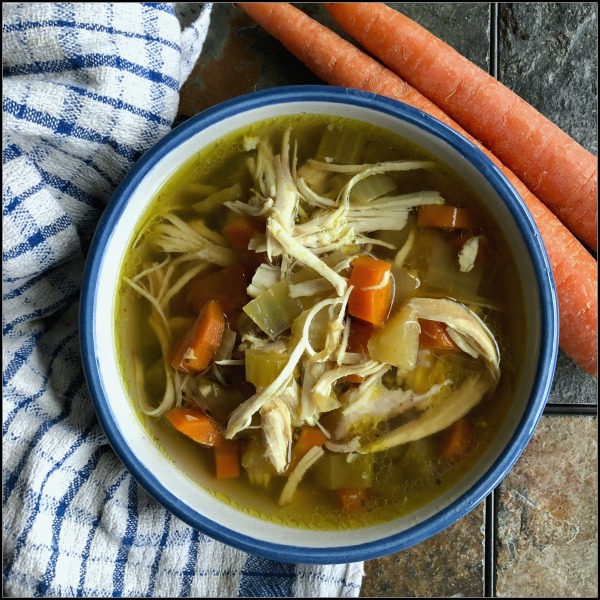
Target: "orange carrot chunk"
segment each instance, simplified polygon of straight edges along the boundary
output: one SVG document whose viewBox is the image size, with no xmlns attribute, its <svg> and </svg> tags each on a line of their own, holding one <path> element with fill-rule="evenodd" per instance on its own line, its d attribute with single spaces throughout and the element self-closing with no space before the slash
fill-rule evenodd
<svg viewBox="0 0 600 600">
<path fill-rule="evenodd" d="M 310 449 L 316 446 L 321 446 L 327 441 L 327 437 L 319 427 L 307 427 L 302 430 L 292 448 L 290 463 L 287 468 L 286 473 L 291 473 L 299 462 L 306 454 Z"/>
<path fill-rule="evenodd" d="M 219 347 L 225 327 L 225 318 L 219 303 L 213 299 L 205 304 L 190 331 L 174 349 L 171 360 L 172 368 L 190 373 L 198 373 L 204 371 L 211 363 Z"/>
<path fill-rule="evenodd" d="M 336 494 L 341 505 L 342 511 L 350 513 L 355 513 L 364 510 L 369 493 L 368 492 L 368 488 L 359 488 L 355 489 L 342 489 L 336 490 Z"/>
<path fill-rule="evenodd" d="M 457 207 L 446 205 L 427 205 L 418 207 L 417 215 L 417 226 L 428 227 L 442 228 L 450 230 L 457 229 L 473 229 L 477 225 L 473 216 L 470 210 L 466 208 Z"/>
<path fill-rule="evenodd" d="M 597 158 L 523 99 L 492 76 L 411 19 L 383 3 L 367 2 L 323 3 L 339 26 L 369 52 L 439 107 L 493 153 L 525 183 L 573 233 L 594 250 L 597 246 Z"/>
<path fill-rule="evenodd" d="M 328 84 L 363 90 L 404 102 L 438 119 L 468 139 L 491 160 L 503 172 L 530 210 L 546 247 L 558 293 L 560 322 L 560 343 L 563 350 L 588 373 L 597 377 L 597 328 L 598 275 L 597 262 L 569 230 L 527 187 L 522 181 L 482 144 L 432 102 L 401 78 L 328 28 L 322 25 L 291 4 L 276 2 L 262 3 L 248 2 L 235 5 L 248 14 L 317 76 Z M 326 3 L 326 7 L 337 20 L 339 13 L 335 9 L 343 5 L 358 4 L 368 18 L 373 12 L 374 3 Z M 558 168 L 550 169 L 560 174 L 567 170 L 562 163 Z M 363 22 L 356 18 L 357 28 L 368 31 Z M 595 187 L 597 178 L 595 174 L 589 177 Z M 467 106 L 471 113 L 472 102 L 468 102 Z M 395 48 L 395 44 L 389 44 L 389 48 Z"/>
<path fill-rule="evenodd" d="M 217 479 L 227 479 L 239 477 L 241 471 L 240 466 L 240 451 L 239 444 L 236 440 L 222 439 L 214 446 L 215 474 Z"/>
<path fill-rule="evenodd" d="M 220 443 L 223 437 L 220 431 L 216 425 L 202 410 L 198 409 L 180 407 L 176 407 L 165 413 L 165 418 L 180 432 L 201 445 L 213 447 Z"/>
<path fill-rule="evenodd" d="M 352 271 L 347 284 L 353 287 L 348 300 L 348 313 L 367 322 L 377 326 L 381 325 L 387 320 L 393 298 L 393 280 L 391 274 L 391 264 L 385 261 L 379 260 L 363 254 L 352 262 Z"/>
<path fill-rule="evenodd" d="M 440 434 L 439 443 L 439 454 L 441 458 L 447 461 L 452 461 L 457 460 L 465 456 L 469 453 L 471 445 L 471 440 L 472 428 L 468 420 L 464 416 L 456 421 Z"/>
<path fill-rule="evenodd" d="M 423 319 L 419 319 L 419 324 L 421 329 L 419 337 L 419 348 L 424 349 L 458 350 L 458 347 L 448 334 L 444 323 L 437 321 Z"/>
</svg>

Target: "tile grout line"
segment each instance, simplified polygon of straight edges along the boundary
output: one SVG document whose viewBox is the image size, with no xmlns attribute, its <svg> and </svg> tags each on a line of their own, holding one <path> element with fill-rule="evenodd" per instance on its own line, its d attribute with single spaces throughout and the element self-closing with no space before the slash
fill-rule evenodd
<svg viewBox="0 0 600 600">
<path fill-rule="evenodd" d="M 495 489 L 485 499 L 484 538 L 484 568 L 483 577 L 484 597 L 495 597 L 495 563 L 496 559 L 495 555 L 496 539 L 496 513 L 495 506 L 496 500 Z M 497 79 L 498 77 L 498 63 L 499 51 L 498 40 L 499 16 L 498 3 L 490 3 L 489 40 L 489 74 Z"/>
<path fill-rule="evenodd" d="M 495 597 L 495 540 L 496 516 L 496 494 L 494 489 L 486 498 L 485 503 L 484 530 L 484 597 L 489 598 Z"/>
<path fill-rule="evenodd" d="M 545 408 L 543 414 L 545 416 L 558 416 L 562 415 L 571 416 L 597 416 L 598 409 L 596 404 L 576 404 L 548 403 Z"/>
<path fill-rule="evenodd" d="M 498 42 L 499 20 L 499 14 L 498 3 L 490 3 L 490 51 L 489 74 L 498 79 L 498 64 L 499 51 Z"/>
</svg>

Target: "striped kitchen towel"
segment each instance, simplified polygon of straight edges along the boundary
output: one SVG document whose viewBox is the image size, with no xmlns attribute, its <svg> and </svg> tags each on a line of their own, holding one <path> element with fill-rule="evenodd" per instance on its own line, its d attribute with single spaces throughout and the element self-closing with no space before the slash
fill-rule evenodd
<svg viewBox="0 0 600 600">
<path fill-rule="evenodd" d="M 78 347 L 78 308 L 85 249 L 111 193 L 135 161 L 171 128 L 177 112 L 180 88 L 198 59 L 210 24 L 212 3 L 3 3 L 3 560 L 4 597 L 287 597 L 357 597 L 363 573 L 363 563 L 322 566 L 292 565 L 255 557 L 216 541 L 191 528 L 160 506 L 137 484 L 113 452 L 97 421 L 83 376 Z"/>
</svg>

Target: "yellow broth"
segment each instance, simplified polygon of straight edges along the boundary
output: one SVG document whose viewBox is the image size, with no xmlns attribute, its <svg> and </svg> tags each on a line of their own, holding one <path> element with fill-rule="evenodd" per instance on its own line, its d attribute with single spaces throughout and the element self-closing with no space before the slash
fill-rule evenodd
<svg viewBox="0 0 600 600">
<path fill-rule="evenodd" d="M 208 147 L 180 168 L 158 192 L 133 236 L 121 269 L 122 279 L 115 312 L 115 324 L 122 377 L 141 421 L 176 467 L 222 501 L 242 511 L 270 521 L 294 527 L 327 530 L 355 528 L 384 522 L 408 513 L 435 499 L 465 474 L 494 439 L 509 408 L 520 376 L 519 367 L 522 362 L 523 298 L 510 247 L 467 182 L 422 149 L 396 135 L 372 125 L 338 117 L 314 115 L 300 115 L 264 121 L 234 133 Z M 435 162 L 435 168 L 389 174 L 395 181 L 398 195 L 434 188 L 449 204 L 468 208 L 476 217 L 479 232 L 486 236 L 487 261 L 476 289 L 466 290 L 455 284 L 462 279 L 454 265 L 450 288 L 444 285 L 445 271 L 440 276 L 435 269 L 448 258 L 448 246 L 454 233 L 441 229 L 416 227 L 415 240 L 402 268 L 420 283 L 417 290 L 401 292 L 433 298 L 451 297 L 465 303 L 475 295 L 483 303 L 472 308 L 495 335 L 500 353 L 501 378 L 495 390 L 469 411 L 466 417 L 473 431 L 469 450 L 461 460 L 443 461 L 438 450 L 445 432 L 438 432 L 423 439 L 371 454 L 369 493 L 359 510 L 343 511 L 335 492 L 320 486 L 325 476 L 318 460 L 302 478 L 290 503 L 281 507 L 278 501 L 288 477 L 275 474 L 266 488 L 251 484 L 243 467 L 239 478 L 215 480 L 213 449 L 200 445 L 175 430 L 164 417 L 147 416 L 139 401 L 142 393 L 151 407 L 158 405 L 165 385 L 161 370 L 165 355 L 153 328 L 149 326 L 153 307 L 123 279 L 132 280 L 151 263 L 160 263 L 166 254 L 152 245 L 158 224 L 172 210 L 184 221 L 199 218 L 196 206 L 208 190 L 220 190 L 239 184 L 247 199 L 254 184 L 246 162 L 255 150 L 245 147 L 244 140 L 258 137 L 273 140 L 273 148 L 278 149 L 285 129 L 292 128 L 292 140 L 297 143 L 297 165 L 316 155 L 327 126 L 344 132 L 348 146 L 361 137 L 359 164 L 403 160 L 425 160 Z M 256 390 L 244 380 L 244 366 L 217 367 L 234 390 L 228 409 L 250 397 Z M 403 231 L 380 231 L 371 236 L 397 246 L 393 249 L 375 245 L 368 250 L 374 257 L 391 262 L 408 235 Z M 219 234 L 231 216 L 232 210 L 222 205 L 201 215 L 206 226 Z M 414 416 L 415 409 L 380 421 L 367 438 L 373 440 Z M 178 331 L 172 333 L 177 340 L 195 318 L 173 304 L 169 310 Z M 392 371 L 382 378 L 384 387 L 395 388 L 407 381 Z M 431 355 L 436 359 L 461 362 L 446 351 L 435 350 Z M 336 414 L 335 410 L 320 415 L 325 430 Z M 397 288 L 393 312 L 405 300 Z M 258 430 L 245 430 L 239 437 L 259 435 Z M 347 391 L 351 384 L 338 382 L 336 390 Z M 289 340 L 289 330 L 281 336 Z"/>
</svg>

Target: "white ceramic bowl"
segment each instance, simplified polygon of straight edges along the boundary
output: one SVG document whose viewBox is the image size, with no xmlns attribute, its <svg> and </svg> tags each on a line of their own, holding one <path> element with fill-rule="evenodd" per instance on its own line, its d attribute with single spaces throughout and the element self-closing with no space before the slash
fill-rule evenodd
<svg viewBox="0 0 600 600">
<path fill-rule="evenodd" d="M 479 504 L 502 480 L 526 446 L 542 414 L 551 387 L 558 348 L 558 309 L 551 269 L 538 230 L 518 194 L 492 162 L 471 143 L 440 122 L 411 107 L 389 99 L 354 90 L 324 86 L 302 86 L 266 90 L 233 99 L 201 113 L 175 129 L 140 159 L 115 193 L 100 222 L 88 255 L 81 304 L 81 344 L 84 369 L 97 414 L 116 453 L 141 485 L 160 503 L 188 524 L 221 541 L 257 555 L 283 561 L 303 563 L 337 563 L 364 560 L 403 550 L 433 535 L 461 518 Z M 519 277 L 527 298 L 523 373 L 510 412 L 491 446 L 464 479 L 434 501 L 413 513 L 381 525 L 348 531 L 320 531 L 292 529 L 258 519 L 226 505 L 194 482 L 165 456 L 142 425 L 127 394 L 119 370 L 114 329 L 116 292 L 120 267 L 135 227 L 156 192 L 180 165 L 210 143 L 233 131 L 266 118 L 298 113 L 341 115 L 373 123 L 406 137 L 439 157 L 468 181 L 493 214 L 514 252 Z"/>
</svg>

